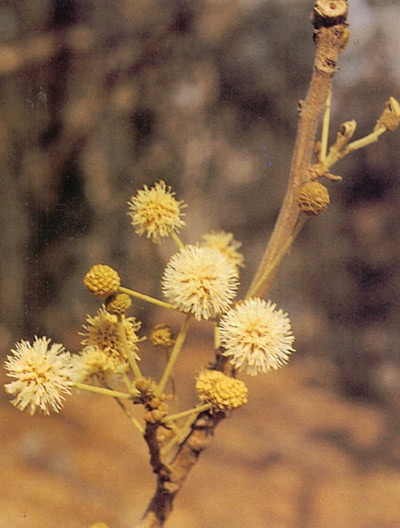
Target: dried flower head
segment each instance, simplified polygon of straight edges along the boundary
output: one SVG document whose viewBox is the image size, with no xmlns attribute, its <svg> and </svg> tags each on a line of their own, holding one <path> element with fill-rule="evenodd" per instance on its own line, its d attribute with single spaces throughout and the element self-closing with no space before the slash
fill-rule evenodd
<svg viewBox="0 0 400 528">
<path fill-rule="evenodd" d="M 247 402 L 248 389 L 243 381 L 231 378 L 221 372 L 213 370 L 203 370 L 196 379 L 196 390 L 201 401 L 212 404 L 213 409 L 223 411 L 229 411 L 239 407 Z"/>
<path fill-rule="evenodd" d="M 228 233 L 224 231 L 212 231 L 212 232 L 202 235 L 204 242 L 201 246 L 213 248 L 218 250 L 226 256 L 235 266 L 244 268 L 244 258 L 242 254 L 238 251 L 242 244 L 234 239 L 232 233 Z"/>
<path fill-rule="evenodd" d="M 54 343 L 50 345 L 51 340 L 46 337 L 39 338 L 35 337 L 33 344 L 27 341 L 20 341 L 5 362 L 5 368 L 8 372 L 6 375 L 16 380 L 5 385 L 6 392 L 16 397 L 10 402 L 20 410 L 27 410 L 31 416 L 38 410 L 47 415 L 52 411 L 59 412 L 62 407 L 62 403 L 64 399 L 64 394 L 69 394 L 74 380 L 74 370 L 69 352 L 65 351 L 63 345 Z"/>
<path fill-rule="evenodd" d="M 81 335 L 85 336 L 81 343 L 84 347 L 91 346 L 99 349 L 111 357 L 115 357 L 121 359 L 127 359 L 125 349 L 120 336 L 117 316 L 109 313 L 102 306 L 98 311 L 95 317 L 87 316 L 87 325 L 82 326 L 85 331 Z M 137 321 L 134 317 L 128 317 L 123 319 L 123 326 L 128 344 L 134 355 L 135 359 L 139 359 L 136 353 L 138 350 L 137 344 L 140 340 L 136 332 L 141 328 L 141 323 Z"/>
<path fill-rule="evenodd" d="M 105 297 L 114 294 L 118 289 L 120 285 L 120 278 L 118 272 L 109 266 L 107 265 L 98 264 L 93 266 L 87 273 L 84 278 L 84 283 L 86 287 L 91 293 L 97 297 Z"/>
<path fill-rule="evenodd" d="M 149 337 L 152 344 L 157 347 L 166 348 L 164 349 L 171 348 L 175 343 L 176 339 L 173 331 L 171 327 L 165 324 L 161 323 L 156 325 L 151 332 Z"/>
<path fill-rule="evenodd" d="M 400 105 L 398 101 L 394 97 L 390 97 L 385 104 L 384 109 L 381 115 L 378 119 L 373 131 L 375 131 L 379 128 L 383 127 L 387 130 L 392 131 L 396 130 L 400 123 Z"/>
<path fill-rule="evenodd" d="M 105 307 L 107 311 L 111 314 L 117 315 L 121 315 L 128 311 L 132 304 L 131 298 L 127 294 L 123 293 L 119 293 L 109 296 L 105 301 Z"/>
<path fill-rule="evenodd" d="M 175 193 L 171 191 L 171 187 L 167 186 L 163 181 L 159 181 L 150 189 L 145 185 L 128 203 L 130 210 L 131 222 L 134 227 L 137 234 L 142 235 L 146 233 L 147 237 L 156 243 L 160 241 L 160 238 L 169 236 L 185 225 L 182 219 L 183 213 L 180 211 L 186 206 L 183 201 L 178 201 L 174 198 Z"/>
<path fill-rule="evenodd" d="M 104 384 L 112 386 L 116 385 L 120 380 L 122 375 L 127 372 L 129 365 L 127 361 L 121 356 L 107 354 L 99 348 L 94 346 L 87 346 L 78 354 L 72 356 L 72 362 L 74 366 L 76 374 L 76 381 L 84 383 L 90 383 L 95 385 L 100 384 Z"/>
<path fill-rule="evenodd" d="M 251 375 L 255 375 L 259 372 L 266 372 L 272 369 L 275 370 L 287 363 L 290 353 L 294 351 L 292 347 L 294 339 L 288 315 L 281 310 L 276 310 L 276 305 L 257 298 L 251 298 L 237 305 L 222 318 L 219 324 L 220 341 L 225 350 L 222 354 L 228 357 L 232 365 L 237 369 Z"/>
<path fill-rule="evenodd" d="M 188 245 L 172 257 L 167 265 L 162 278 L 162 287 L 164 295 L 179 309 L 184 312 L 193 314 L 197 320 L 213 318 L 217 315 L 226 311 L 235 295 L 238 284 L 238 276 L 237 269 L 219 250 Z"/>
<path fill-rule="evenodd" d="M 329 194 L 327 188 L 322 184 L 316 181 L 312 181 L 307 183 L 306 183 L 301 187 L 298 198 L 299 208 L 306 214 L 315 216 L 326 209 L 330 202 Z"/>
</svg>

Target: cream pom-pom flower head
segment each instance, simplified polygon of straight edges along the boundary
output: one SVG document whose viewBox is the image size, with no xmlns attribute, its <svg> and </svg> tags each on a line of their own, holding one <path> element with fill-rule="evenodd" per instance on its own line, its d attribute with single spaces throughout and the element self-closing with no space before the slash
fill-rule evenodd
<svg viewBox="0 0 400 528">
<path fill-rule="evenodd" d="M 253 376 L 260 372 L 266 372 L 277 369 L 286 363 L 293 348 L 294 337 L 288 315 L 281 310 L 277 310 L 275 304 L 256 298 L 251 298 L 238 305 L 225 314 L 219 324 L 219 334 L 221 345 L 226 349 L 223 353 L 230 361 L 234 368 Z"/>
<path fill-rule="evenodd" d="M 75 380 L 75 370 L 71 360 L 71 354 L 64 349 L 63 345 L 54 343 L 50 344 L 51 340 L 46 337 L 36 337 L 32 345 L 29 341 L 21 341 L 15 345 L 15 349 L 11 350 L 12 355 L 8 356 L 4 366 L 8 372 L 7 376 L 16 379 L 5 385 L 6 392 L 16 397 L 10 402 L 21 411 L 26 409 L 31 416 L 38 410 L 47 415 L 52 411 L 59 412 L 62 406 L 65 394 L 70 394 L 70 388 Z"/>
<path fill-rule="evenodd" d="M 226 311 L 229 307 L 236 293 L 238 282 L 238 274 L 236 266 L 231 262 L 217 249 L 187 245 L 171 258 L 165 269 L 162 280 L 162 286 L 163 292 L 170 302 L 183 312 L 192 313 L 197 320 L 212 318 Z"/>
<path fill-rule="evenodd" d="M 184 225 L 182 209 L 186 206 L 183 201 L 176 200 L 170 186 L 166 185 L 164 181 L 158 181 L 151 189 L 144 185 L 144 189 L 138 191 L 136 195 L 132 197 L 128 204 L 130 210 L 129 214 L 136 233 L 140 235 L 146 234 L 153 242 L 158 243 L 160 238 L 167 237 L 178 231 Z"/>
</svg>

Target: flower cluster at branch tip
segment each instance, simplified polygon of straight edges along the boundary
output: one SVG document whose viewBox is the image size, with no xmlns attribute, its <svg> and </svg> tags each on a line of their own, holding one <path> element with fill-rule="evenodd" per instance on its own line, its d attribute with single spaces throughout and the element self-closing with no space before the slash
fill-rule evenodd
<svg viewBox="0 0 400 528">
<path fill-rule="evenodd" d="M 276 310 L 276 305 L 257 298 L 251 298 L 237 305 L 223 316 L 219 324 L 219 334 L 221 343 L 225 350 L 222 354 L 228 357 L 234 368 L 253 376 L 260 372 L 267 372 L 271 369 L 275 370 L 287 363 L 290 353 L 294 351 L 292 347 L 294 339 L 288 315 L 281 310 Z"/>
<path fill-rule="evenodd" d="M 166 185 L 164 181 L 158 181 L 152 188 L 148 188 L 145 184 L 144 189 L 138 191 L 136 195 L 128 203 L 130 210 L 131 222 L 134 227 L 137 234 L 142 235 L 146 233 L 147 238 L 151 239 L 153 242 L 158 243 L 160 238 L 167 237 L 178 230 L 185 225 L 182 218 L 183 214 L 181 210 L 186 206 L 183 201 L 177 201 L 170 187 Z"/>
<path fill-rule="evenodd" d="M 203 248 L 191 245 L 187 245 L 171 258 L 166 267 L 162 279 L 162 291 L 171 303 L 184 312 L 193 314 L 197 320 L 214 318 L 228 309 L 236 293 L 238 282 L 238 274 L 236 266 L 231 262 L 218 250 L 211 248 Z"/>
<path fill-rule="evenodd" d="M 244 266 L 244 258 L 242 254 L 237 250 L 241 247 L 242 243 L 235 240 L 232 233 L 228 233 L 224 231 L 214 231 L 202 235 L 203 242 L 201 246 L 213 248 L 218 250 L 226 256 L 230 262 L 232 262 L 235 266 L 243 268 Z"/>
<path fill-rule="evenodd" d="M 87 289 L 94 295 L 101 298 L 111 295 L 117 292 L 121 282 L 119 275 L 114 269 L 107 265 L 98 264 L 93 266 L 87 273 L 84 278 L 84 283 Z"/>
<path fill-rule="evenodd" d="M 196 390 L 200 400 L 206 403 L 211 403 L 214 410 L 225 411 L 230 411 L 244 405 L 247 401 L 248 389 L 243 381 L 231 378 L 221 372 L 214 370 L 205 370 L 200 373 L 196 379 Z"/>
<path fill-rule="evenodd" d="M 5 385 L 6 392 L 16 397 L 10 402 L 20 410 L 27 410 L 31 416 L 38 410 L 47 415 L 52 411 L 59 412 L 62 407 L 65 394 L 70 394 L 70 388 L 75 380 L 75 370 L 71 360 L 71 356 L 61 344 L 52 343 L 48 337 L 36 337 L 32 345 L 29 341 L 21 341 L 15 345 L 15 349 L 11 350 L 12 355 L 8 356 L 4 367 L 8 371 L 7 376 L 16 379 Z"/>
<path fill-rule="evenodd" d="M 125 363 L 127 358 L 124 346 L 120 336 L 117 316 L 109 313 L 103 307 L 98 310 L 97 314 L 93 317 L 89 315 L 87 317 L 87 325 L 83 325 L 84 331 L 81 335 L 85 338 L 81 342 L 84 347 L 91 346 L 100 349 L 102 352 L 118 361 Z M 136 353 L 138 350 L 137 344 L 141 339 L 138 337 L 137 332 L 142 324 L 133 317 L 127 317 L 123 319 L 123 327 L 128 345 L 134 356 L 139 361 L 139 357 Z"/>
<path fill-rule="evenodd" d="M 298 198 L 300 210 L 306 214 L 312 216 L 316 216 L 327 208 L 330 202 L 328 190 L 324 185 L 316 181 L 311 181 L 306 183 L 301 187 Z"/>
</svg>

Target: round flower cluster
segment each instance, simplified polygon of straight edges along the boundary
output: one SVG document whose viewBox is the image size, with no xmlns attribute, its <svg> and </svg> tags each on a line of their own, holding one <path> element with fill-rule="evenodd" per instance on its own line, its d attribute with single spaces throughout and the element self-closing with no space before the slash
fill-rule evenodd
<svg viewBox="0 0 400 528">
<path fill-rule="evenodd" d="M 154 346 L 167 349 L 172 347 L 175 343 L 176 339 L 175 339 L 173 331 L 171 327 L 165 324 L 161 323 L 155 326 L 151 332 L 150 337 L 151 342 Z"/>
<path fill-rule="evenodd" d="M 113 294 L 118 290 L 121 281 L 118 272 L 109 266 L 107 265 L 98 264 L 93 266 L 87 273 L 84 278 L 84 283 L 86 287 L 91 293 L 97 297 L 106 297 Z"/>
<path fill-rule="evenodd" d="M 127 358 L 120 333 L 117 316 L 109 313 L 102 306 L 98 311 L 95 317 L 87 316 L 87 325 L 83 326 L 85 331 L 81 334 L 84 338 L 81 342 L 83 346 L 92 346 L 99 349 L 104 353 L 109 356 L 125 361 Z M 137 360 L 139 359 L 136 353 L 138 349 L 137 344 L 140 340 L 137 333 L 142 324 L 133 317 L 125 317 L 122 323 L 128 345 Z"/>
<path fill-rule="evenodd" d="M 72 362 L 76 372 L 77 382 L 84 383 L 98 384 L 110 386 L 114 386 L 118 384 L 122 376 L 128 369 L 128 362 L 115 355 L 107 355 L 99 348 L 91 345 L 85 347 L 80 353 L 72 356 Z"/>
<path fill-rule="evenodd" d="M 212 409 L 219 411 L 230 411 L 241 406 L 247 402 L 248 389 L 243 381 L 231 378 L 219 371 L 211 370 L 204 370 L 196 379 L 196 390 L 201 401 L 212 404 Z"/>
<path fill-rule="evenodd" d="M 131 222 L 134 227 L 137 234 L 142 235 L 145 233 L 155 243 L 159 242 L 160 238 L 166 237 L 177 231 L 186 224 L 182 219 L 183 214 L 181 210 L 185 205 L 183 201 L 178 201 L 174 198 L 175 193 L 171 191 L 171 187 L 167 186 L 164 181 L 157 182 L 150 190 L 146 185 L 127 203 L 130 209 Z"/>
<path fill-rule="evenodd" d="M 225 257 L 220 251 L 210 248 L 202 248 L 197 246 L 187 245 L 171 258 L 165 269 L 162 280 L 162 287 L 164 295 L 180 310 L 186 313 L 192 313 L 197 320 L 213 318 L 228 309 L 236 293 L 238 282 L 238 274 L 236 266 Z"/>
<path fill-rule="evenodd" d="M 54 343 L 50 344 L 51 340 L 46 337 L 36 337 L 32 345 L 29 341 L 22 341 L 16 344 L 15 349 L 11 350 L 12 355 L 8 356 L 4 367 L 8 371 L 7 376 L 16 379 L 5 385 L 6 392 L 16 397 L 10 402 L 20 410 L 27 410 L 31 416 L 38 410 L 47 415 L 52 411 L 59 412 L 62 406 L 65 394 L 70 394 L 70 388 L 76 379 L 75 370 L 71 361 L 71 354 L 64 349 L 63 345 Z"/>
<path fill-rule="evenodd" d="M 223 316 L 219 324 L 219 333 L 221 345 L 225 348 L 223 355 L 228 357 L 234 368 L 253 376 L 260 372 L 267 372 L 272 369 L 276 370 L 288 361 L 290 353 L 294 351 L 292 347 L 294 339 L 288 315 L 281 310 L 277 310 L 275 304 L 256 298 L 251 298 L 237 305 Z"/>
<path fill-rule="evenodd" d="M 238 267 L 244 267 L 244 258 L 242 254 L 238 250 L 242 244 L 234 239 L 232 233 L 228 233 L 224 231 L 212 231 L 201 236 L 204 241 L 203 246 L 213 248 L 218 250 L 226 256 L 228 260 Z"/>
</svg>

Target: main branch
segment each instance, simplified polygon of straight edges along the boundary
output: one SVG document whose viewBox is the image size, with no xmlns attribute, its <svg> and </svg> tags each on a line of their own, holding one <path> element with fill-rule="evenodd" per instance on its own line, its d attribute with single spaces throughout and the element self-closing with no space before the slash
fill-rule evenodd
<svg viewBox="0 0 400 528">
<path fill-rule="evenodd" d="M 277 221 L 258 269 L 249 290 L 259 283 L 265 269 L 268 269 L 275 260 L 291 235 L 296 224 L 299 214 L 297 198 L 300 187 L 309 179 L 308 172 L 311 163 L 320 116 L 332 83 L 333 77 L 337 69 L 337 61 L 339 53 L 344 50 L 348 37 L 346 19 L 348 6 L 346 0 L 318 0 L 314 7 L 312 19 L 314 27 L 314 38 L 316 45 L 313 73 L 306 100 L 301 103 L 299 123 L 291 165 L 288 187 Z M 269 289 L 274 275 L 273 271 L 252 295 L 263 297 Z"/>
</svg>

